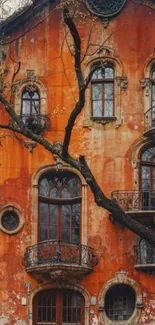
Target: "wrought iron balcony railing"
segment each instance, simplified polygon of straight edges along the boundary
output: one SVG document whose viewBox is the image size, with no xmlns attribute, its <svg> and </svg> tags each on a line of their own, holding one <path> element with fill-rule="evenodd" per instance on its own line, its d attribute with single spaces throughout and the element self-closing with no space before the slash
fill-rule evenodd
<svg viewBox="0 0 155 325">
<path fill-rule="evenodd" d="M 146 267 L 144 266 L 154 265 L 155 267 L 155 250 L 152 246 L 147 243 L 148 244 L 134 246 L 135 256 L 135 262 L 137 266 L 140 265 Z"/>
<path fill-rule="evenodd" d="M 145 130 L 148 131 L 151 129 L 155 128 L 155 106 L 151 107 L 144 115 L 145 125 Z"/>
<path fill-rule="evenodd" d="M 58 264 L 80 267 L 92 269 L 95 264 L 96 266 L 96 259 L 94 255 L 94 250 L 88 246 L 82 245 L 76 245 L 59 241 L 55 241 L 49 240 L 50 241 L 41 242 L 35 245 L 31 246 L 27 248 L 24 257 L 24 265 L 26 269 L 36 268 L 40 266 L 50 265 L 51 267 Z"/>
<path fill-rule="evenodd" d="M 117 202 L 121 207 L 124 211 L 139 211 L 137 210 L 144 211 L 155 211 L 155 191 L 116 191 L 112 192 L 112 199 L 117 201 Z"/>
<path fill-rule="evenodd" d="M 45 130 L 49 130 L 51 126 L 51 122 L 49 117 L 47 115 L 43 114 L 21 114 L 19 117 L 24 123 L 27 128 L 31 130 L 36 134 L 40 134 L 41 132 Z M 15 121 L 11 120 L 10 123 L 11 125 L 16 126 L 17 126 Z"/>
</svg>

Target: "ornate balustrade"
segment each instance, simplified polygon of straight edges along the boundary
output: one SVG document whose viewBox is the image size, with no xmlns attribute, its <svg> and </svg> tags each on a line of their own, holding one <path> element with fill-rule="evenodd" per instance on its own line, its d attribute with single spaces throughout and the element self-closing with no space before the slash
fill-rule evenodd
<svg viewBox="0 0 155 325">
<path fill-rule="evenodd" d="M 94 254 L 94 250 L 88 246 L 82 245 L 76 245 L 59 241 L 54 241 L 50 240 L 48 241 L 42 242 L 35 245 L 27 248 L 24 257 L 24 263 L 25 269 L 29 272 L 41 271 L 42 272 L 52 272 L 52 270 L 60 270 L 62 269 L 67 271 L 69 275 L 72 269 L 72 275 L 85 274 L 89 273 L 92 269 L 94 265 L 96 265 L 97 260 Z"/>
<path fill-rule="evenodd" d="M 24 123 L 26 127 L 34 132 L 34 133 L 39 134 L 43 131 L 45 130 L 49 130 L 51 126 L 51 122 L 49 117 L 47 115 L 43 114 L 24 114 L 20 115 L 20 118 Z M 15 121 L 11 120 L 10 123 L 11 125 L 16 126 L 17 126 Z"/>
<path fill-rule="evenodd" d="M 149 136 L 154 133 L 155 129 L 155 106 L 151 107 L 144 115 L 145 127 L 145 135 L 148 136 Z"/>
<path fill-rule="evenodd" d="M 140 211 L 138 210 L 147 211 L 154 211 L 155 209 L 155 191 L 116 191 L 112 192 L 112 199 L 117 201 L 117 202 L 124 211 Z"/>
</svg>

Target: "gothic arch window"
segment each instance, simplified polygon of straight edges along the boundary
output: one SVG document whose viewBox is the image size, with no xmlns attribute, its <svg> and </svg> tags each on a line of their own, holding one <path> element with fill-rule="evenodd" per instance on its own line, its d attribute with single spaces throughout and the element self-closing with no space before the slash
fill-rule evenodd
<svg viewBox="0 0 155 325">
<path fill-rule="evenodd" d="M 139 244 L 139 250 L 140 264 L 155 264 L 155 251 L 153 247 L 148 243 L 147 242 L 145 239 L 140 239 Z"/>
<path fill-rule="evenodd" d="M 39 215 L 38 236 L 39 242 L 47 240 L 57 240 L 62 241 L 67 243 L 80 244 L 81 238 L 80 234 L 81 222 L 81 203 L 82 199 L 81 194 L 81 182 L 78 176 L 72 172 L 63 172 L 65 171 L 57 172 L 48 172 L 44 174 L 40 177 L 39 184 Z"/>
<path fill-rule="evenodd" d="M 95 70 L 92 76 L 91 81 L 91 88 L 92 108 L 92 117 L 95 118 L 101 118 L 105 117 L 106 118 L 110 118 L 114 116 L 114 84 L 115 72 L 112 66 L 107 66 Z"/>
<path fill-rule="evenodd" d="M 23 89 L 22 93 L 21 110 L 21 115 L 27 117 L 32 117 L 38 115 L 40 112 L 40 96 L 39 92 L 37 88 L 32 86 L 31 87 L 27 86 Z"/>
<path fill-rule="evenodd" d="M 81 293 L 72 290 L 62 289 L 49 289 L 47 290 L 43 290 L 36 294 L 33 301 L 33 325 L 40 324 L 38 325 L 63 324 L 73 324 L 84 325 L 84 299 Z"/>
<path fill-rule="evenodd" d="M 155 147 L 153 146 L 148 148 L 147 148 L 142 151 L 140 159 L 140 185 L 142 200 L 142 208 L 147 210 L 151 209 L 150 210 L 155 209 Z"/>
</svg>

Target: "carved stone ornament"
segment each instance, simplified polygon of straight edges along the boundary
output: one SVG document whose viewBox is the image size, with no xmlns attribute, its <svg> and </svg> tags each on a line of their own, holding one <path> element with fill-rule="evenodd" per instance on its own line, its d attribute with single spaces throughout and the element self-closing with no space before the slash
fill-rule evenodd
<svg viewBox="0 0 155 325">
<path fill-rule="evenodd" d="M 35 73 L 35 71 L 33 70 L 27 70 L 27 78 L 33 80 L 36 78 Z"/>
<path fill-rule="evenodd" d="M 117 78 L 117 83 L 121 90 L 125 90 L 128 86 L 128 81 L 127 77 L 117 77 L 116 80 Z"/>
<path fill-rule="evenodd" d="M 116 272 L 116 276 L 118 283 L 124 283 L 126 280 L 127 276 L 127 272 L 123 270 L 119 270 L 121 271 Z"/>
<path fill-rule="evenodd" d="M 86 5 L 89 11 L 93 13 L 95 15 L 99 17 L 110 17 L 115 15 L 120 12 L 120 11 L 123 7 L 125 4 L 126 0 L 85 0 Z"/>
<path fill-rule="evenodd" d="M 145 89 L 146 96 L 150 95 L 149 94 L 150 86 L 150 79 L 148 78 L 144 78 L 146 79 L 142 79 L 140 80 L 141 88 L 144 89 Z"/>
<path fill-rule="evenodd" d="M 138 296 L 137 295 L 136 303 L 136 307 L 141 309 L 142 307 L 143 309 L 143 299 L 142 295 Z"/>
<path fill-rule="evenodd" d="M 36 143 L 32 141 L 27 141 L 29 142 L 25 142 L 24 145 L 29 151 L 31 153 L 32 153 L 34 149 L 37 145 Z"/>
<path fill-rule="evenodd" d="M 68 272 L 64 270 L 54 270 L 50 272 L 50 276 L 52 280 L 60 285 L 65 283 L 66 285 L 66 283 L 71 284 L 80 283 L 82 281 L 82 277 L 79 277 L 77 278 L 68 274 Z"/>
</svg>

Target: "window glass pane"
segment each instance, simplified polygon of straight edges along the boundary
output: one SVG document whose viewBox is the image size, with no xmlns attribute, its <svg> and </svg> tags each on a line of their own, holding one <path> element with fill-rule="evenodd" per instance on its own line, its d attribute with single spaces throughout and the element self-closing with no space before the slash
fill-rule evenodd
<svg viewBox="0 0 155 325">
<path fill-rule="evenodd" d="M 142 186 L 142 190 L 148 191 L 150 188 L 150 167 L 144 166 L 142 166 L 141 177 Z"/>
<path fill-rule="evenodd" d="M 63 296 L 63 320 L 62 318 L 63 323 L 80 323 L 81 321 L 81 310 L 82 302 L 82 297 L 80 294 L 76 293 L 75 293 L 69 292 L 71 293 L 64 293 Z"/>
<path fill-rule="evenodd" d="M 102 101 L 93 101 L 93 117 L 102 117 Z"/>
<path fill-rule="evenodd" d="M 114 78 L 114 72 L 113 68 L 109 67 L 108 67 L 106 68 L 105 69 L 105 77 L 106 79 L 110 79 Z"/>
<path fill-rule="evenodd" d="M 51 205 L 49 206 L 50 214 L 50 225 L 58 225 L 58 206 L 56 205 Z"/>
<path fill-rule="evenodd" d="M 95 79 L 93 80 L 98 79 L 102 79 L 102 73 L 101 69 L 97 69 L 97 71 L 96 69 L 92 76 L 92 80 Z"/>
<path fill-rule="evenodd" d="M 57 240 L 58 238 L 58 227 L 56 226 L 52 226 L 51 228 L 51 225 L 49 231 L 50 235 L 49 233 L 49 239 L 53 240 Z"/>
<path fill-rule="evenodd" d="M 73 177 L 69 179 L 68 178 L 67 184 L 70 190 L 72 197 L 77 197 L 81 196 L 81 184 L 79 179 L 76 175 L 75 177 Z"/>
<path fill-rule="evenodd" d="M 114 87 L 113 83 L 105 83 L 104 86 L 104 95 L 105 101 L 106 99 L 109 100 L 113 100 L 114 90 L 113 92 Z"/>
<path fill-rule="evenodd" d="M 106 100 L 104 104 L 104 116 L 107 117 L 112 117 L 113 115 L 113 102 L 111 101 Z"/>
<path fill-rule="evenodd" d="M 70 226 L 70 221 L 71 211 L 71 207 L 66 205 L 63 205 L 61 209 L 62 209 L 62 217 L 61 215 L 62 221 L 62 227 L 69 228 Z"/>
<path fill-rule="evenodd" d="M 76 204 L 72 206 L 72 242 L 76 244 L 78 244 L 80 241 L 80 204 Z"/>
<path fill-rule="evenodd" d="M 40 223 L 42 223 L 47 224 L 48 210 L 48 204 L 43 203 L 39 203 L 39 217 Z"/>
<path fill-rule="evenodd" d="M 33 91 L 32 96 L 33 101 L 35 99 L 39 100 L 39 93 L 38 92 L 34 92 Z"/>
<path fill-rule="evenodd" d="M 64 198 L 71 198 L 71 194 L 68 188 L 66 187 L 64 187 L 61 192 L 61 197 Z"/>
<path fill-rule="evenodd" d="M 30 101 L 24 100 L 22 102 L 22 114 L 30 115 Z"/>
<path fill-rule="evenodd" d="M 152 79 L 155 79 L 155 70 L 153 70 L 152 73 Z"/>
<path fill-rule="evenodd" d="M 31 97 L 28 91 L 24 91 L 22 97 L 24 99 L 30 99 Z"/>
<path fill-rule="evenodd" d="M 32 100 L 32 114 L 36 115 L 39 114 L 39 101 Z"/>
<path fill-rule="evenodd" d="M 66 228 L 62 228 L 61 240 L 68 243 L 70 242 L 70 229 Z"/>
<path fill-rule="evenodd" d="M 153 161 L 153 159 L 155 155 L 155 147 L 151 147 L 153 148 L 150 148 L 144 151 L 141 158 L 142 161 L 149 161 L 147 162 L 152 161 Z"/>
<path fill-rule="evenodd" d="M 93 101 L 96 101 L 97 99 L 97 101 L 102 99 L 102 84 L 93 84 L 92 87 L 92 97 Z"/>
</svg>

